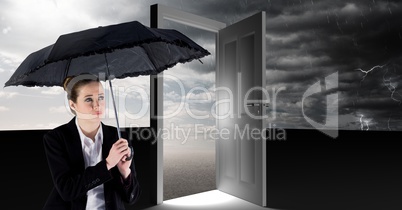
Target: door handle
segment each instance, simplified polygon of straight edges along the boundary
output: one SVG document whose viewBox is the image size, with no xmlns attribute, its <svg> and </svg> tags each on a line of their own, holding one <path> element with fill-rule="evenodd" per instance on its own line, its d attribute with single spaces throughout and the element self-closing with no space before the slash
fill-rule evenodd
<svg viewBox="0 0 402 210">
<path fill-rule="evenodd" d="M 260 106 L 269 107 L 269 103 L 247 103 L 247 105 L 246 103 L 247 107 L 253 107 L 258 106 L 259 107 Z"/>
<path fill-rule="evenodd" d="M 264 107 L 269 107 L 269 103 L 247 103 L 246 106 L 249 107 L 258 107 L 256 111 L 257 111 L 257 114 L 260 114 L 260 111 L 261 113 Z"/>
</svg>

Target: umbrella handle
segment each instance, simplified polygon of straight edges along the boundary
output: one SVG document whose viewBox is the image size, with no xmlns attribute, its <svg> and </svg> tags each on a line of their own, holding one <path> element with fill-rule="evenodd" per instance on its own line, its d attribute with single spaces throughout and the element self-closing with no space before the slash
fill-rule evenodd
<svg viewBox="0 0 402 210">
<path fill-rule="evenodd" d="M 129 146 L 129 147 L 131 151 L 131 155 L 125 159 L 127 160 L 125 161 L 128 161 L 132 159 L 134 155 L 134 151 L 132 146 Z"/>
</svg>

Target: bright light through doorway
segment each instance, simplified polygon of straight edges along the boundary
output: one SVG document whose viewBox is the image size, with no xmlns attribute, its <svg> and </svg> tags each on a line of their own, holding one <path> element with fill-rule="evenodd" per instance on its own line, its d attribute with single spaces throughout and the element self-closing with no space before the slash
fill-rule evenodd
<svg viewBox="0 0 402 210">
<path fill-rule="evenodd" d="M 221 192 L 217 190 L 213 190 L 207 192 L 195 194 L 165 201 L 164 202 L 165 205 L 172 206 L 193 207 L 199 207 L 203 206 L 203 207 L 220 205 L 222 204 L 226 204 L 234 201 L 236 198 L 228 194 Z"/>
<path fill-rule="evenodd" d="M 164 201 L 161 205 L 157 205 L 146 209 L 147 210 L 204 210 L 209 209 L 213 210 L 217 209 L 222 210 L 274 210 L 270 208 L 265 208 L 254 204 L 218 190 L 213 190 L 186 196 Z"/>
</svg>

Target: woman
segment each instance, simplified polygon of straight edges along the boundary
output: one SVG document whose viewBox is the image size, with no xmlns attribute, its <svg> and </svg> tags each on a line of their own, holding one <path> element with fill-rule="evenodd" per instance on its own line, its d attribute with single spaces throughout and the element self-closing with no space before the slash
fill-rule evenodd
<svg viewBox="0 0 402 210">
<path fill-rule="evenodd" d="M 105 111 L 104 90 L 96 75 L 81 75 L 73 78 L 67 78 L 64 83 L 64 89 L 66 90 L 70 108 L 76 116 L 68 123 L 60 126 L 48 132 L 44 137 L 45 152 L 53 181 L 54 187 L 47 200 L 43 209 L 48 210 L 70 209 L 103 210 L 120 210 L 125 209 L 123 201 L 131 205 L 137 201 L 140 193 L 140 188 L 136 176 L 134 164 L 132 160 L 125 160 L 131 153 L 127 140 L 122 138 L 118 140 L 116 127 L 106 126 L 100 121 Z"/>
</svg>

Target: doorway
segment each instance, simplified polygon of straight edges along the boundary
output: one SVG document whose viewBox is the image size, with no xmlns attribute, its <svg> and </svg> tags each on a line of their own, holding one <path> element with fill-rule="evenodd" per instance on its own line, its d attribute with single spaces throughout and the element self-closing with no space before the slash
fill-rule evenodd
<svg viewBox="0 0 402 210">
<path fill-rule="evenodd" d="M 215 39 L 216 68 L 215 75 L 216 83 L 215 92 L 217 100 L 229 101 L 229 105 L 218 103 L 211 106 L 216 108 L 215 122 L 217 138 L 215 142 L 215 164 L 216 189 L 265 207 L 267 198 L 266 191 L 266 143 L 264 138 L 241 138 L 236 140 L 234 134 L 238 131 L 233 128 L 244 125 L 239 131 L 247 136 L 256 129 L 264 132 L 265 126 L 263 118 L 248 118 L 245 113 L 260 117 L 265 115 L 266 94 L 260 90 L 265 88 L 265 13 L 262 12 L 228 27 L 223 23 L 156 4 L 151 6 L 151 27 L 165 28 L 166 20 L 214 33 Z M 163 120 L 165 110 L 163 92 L 165 72 L 151 77 L 151 129 L 162 130 L 166 127 Z M 164 191 L 163 172 L 164 151 L 163 136 L 157 135 L 157 193 L 156 200 L 158 204 L 163 202 Z M 229 128 L 229 139 L 223 139 L 221 131 L 225 131 Z M 234 89 L 237 97 L 231 97 Z M 244 97 L 243 93 L 248 93 L 250 88 L 251 92 Z M 231 117 L 222 119 L 222 115 Z M 248 130 L 250 124 L 253 131 Z M 236 109 L 226 109 L 232 106 Z M 234 75 L 234 79 L 226 79 L 230 78 Z"/>
<path fill-rule="evenodd" d="M 213 90 L 215 86 L 215 44 L 216 40 L 215 33 L 185 25 L 168 20 L 164 20 L 164 26 L 170 29 L 174 29 L 181 32 L 211 53 L 211 54 L 201 59 L 183 64 L 177 64 L 174 68 L 164 72 L 163 79 L 164 88 L 163 89 L 164 100 L 163 119 L 163 129 L 164 133 L 163 142 L 163 200 L 165 201 L 185 196 L 204 192 L 216 189 L 215 164 L 215 140 L 212 134 L 215 129 L 216 131 L 215 120 L 211 112 L 212 107 L 215 102 L 215 95 Z"/>
</svg>

